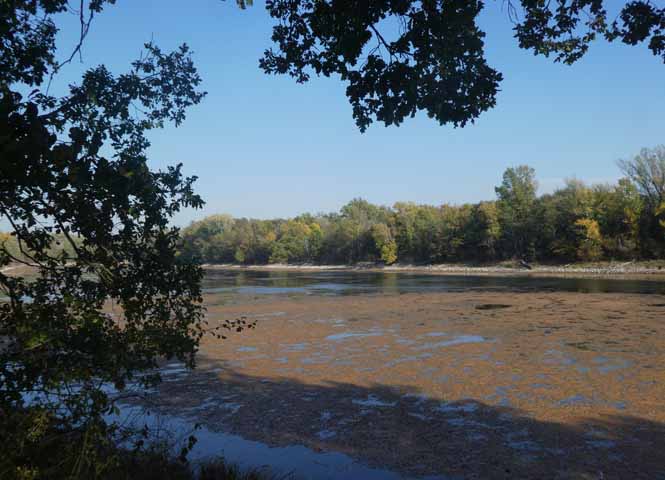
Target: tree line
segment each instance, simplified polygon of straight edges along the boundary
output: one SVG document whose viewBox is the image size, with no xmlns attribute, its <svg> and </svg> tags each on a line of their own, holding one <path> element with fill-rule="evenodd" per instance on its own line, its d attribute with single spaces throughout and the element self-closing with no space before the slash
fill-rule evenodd
<svg viewBox="0 0 665 480">
<path fill-rule="evenodd" d="M 8 446 L 0 457 L 0 478 L 144 478 L 136 462 L 148 450 L 149 431 L 134 431 L 108 417 L 118 399 L 105 388 L 111 385 L 121 393 L 130 385 L 155 386 L 160 376 L 149 374 L 164 359 L 176 358 L 193 368 L 202 335 L 244 328 L 244 320 L 229 320 L 213 328 L 207 325 L 201 301 L 202 269 L 194 260 L 251 262 L 290 261 L 344 262 L 379 258 L 389 263 L 407 258 L 433 260 L 454 251 L 470 253 L 473 240 L 488 253 L 510 244 L 516 249 L 531 248 L 531 237 L 520 223 L 503 224 L 507 210 L 500 201 L 473 207 L 473 214 L 490 222 L 475 234 L 499 239 L 501 247 L 451 233 L 448 215 L 465 228 L 463 207 L 434 208 L 406 205 L 389 209 L 355 201 L 333 216 L 303 216 L 287 221 L 262 222 L 221 217 L 202 222 L 181 236 L 169 221 L 181 208 L 201 207 L 203 202 L 178 164 L 157 172 L 148 166 L 149 132 L 169 124 L 181 125 L 189 109 L 204 100 L 200 77 L 187 44 L 166 52 L 151 41 L 124 72 L 113 72 L 97 57 L 79 80 L 67 79 L 61 95 L 53 95 L 50 84 L 75 59 L 83 60 L 83 46 L 94 19 L 117 3 L 113 0 L 82 0 L 75 5 L 65 0 L 0 0 L 0 220 L 11 232 L 0 236 L 0 436 Z M 495 105 L 501 74 L 484 60 L 484 32 L 475 21 L 484 6 L 481 1 L 321 2 L 276 0 L 265 3 L 274 22 L 272 42 L 259 64 L 267 74 L 289 74 L 302 84 L 312 75 L 337 76 L 344 82 L 357 126 L 363 131 L 374 121 L 396 126 L 421 110 L 440 123 L 464 126 Z M 647 0 L 628 1 L 616 16 L 602 1 L 551 4 L 526 0 L 507 3 L 519 47 L 571 64 L 582 56 L 597 36 L 631 45 L 643 43 L 659 58 L 665 53 L 663 30 L 665 12 Z M 640 209 L 639 242 L 620 247 L 654 254 L 663 225 L 654 221 L 663 199 Z M 389 44 L 380 32 L 385 20 L 398 22 L 401 31 Z M 28 277 L 6 274 L 7 265 L 26 264 L 34 273 Z M 638 184 L 643 199 L 657 192 L 651 183 Z M 66 15 L 74 15 L 79 24 L 60 30 Z M 159 462 L 149 462 L 152 477 L 160 476 Z M 175 478 L 179 473 L 168 462 L 160 465 Z M 72 49 L 57 41 L 71 38 L 76 35 Z M 118 307 L 111 316 L 106 308 L 110 302 Z M 494 230 L 494 209 L 500 230 Z M 242 8 L 251 0 L 236 0 Z"/>
<path fill-rule="evenodd" d="M 334 213 L 301 215 L 294 218 L 262 220 L 213 215 L 192 223 L 181 232 L 181 255 L 208 263 L 262 264 L 273 263 L 310 263 L 333 264 L 365 262 L 402 263 L 488 262 L 519 258 L 531 261 L 594 261 L 608 259 L 662 258 L 665 254 L 665 146 L 643 150 L 631 160 L 618 162 L 624 176 L 614 184 L 588 185 L 577 179 L 567 180 L 564 186 L 551 193 L 537 195 L 538 186 L 533 168 L 522 166 L 507 169 L 496 190 L 496 199 L 471 204 L 431 206 L 399 201 L 391 207 L 375 205 L 363 199 L 354 199 Z"/>
</svg>

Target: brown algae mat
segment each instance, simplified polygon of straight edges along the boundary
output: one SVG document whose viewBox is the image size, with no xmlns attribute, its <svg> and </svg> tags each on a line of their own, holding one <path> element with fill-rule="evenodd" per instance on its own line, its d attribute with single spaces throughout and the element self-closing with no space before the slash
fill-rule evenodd
<svg viewBox="0 0 665 480">
<path fill-rule="evenodd" d="M 241 316 L 257 321 L 256 329 L 232 335 L 226 340 L 205 339 L 196 371 L 184 372 L 175 365 L 165 367 L 163 383 L 149 402 L 164 411 L 204 423 L 206 427 L 236 434 L 272 445 L 300 444 L 318 450 L 343 452 L 367 464 L 417 476 L 442 474 L 462 478 L 665 478 L 665 297 L 656 295 L 560 293 L 493 293 L 469 292 L 324 297 L 303 295 L 290 297 L 237 295 L 226 304 L 209 295 L 208 318 L 212 323 Z"/>
</svg>

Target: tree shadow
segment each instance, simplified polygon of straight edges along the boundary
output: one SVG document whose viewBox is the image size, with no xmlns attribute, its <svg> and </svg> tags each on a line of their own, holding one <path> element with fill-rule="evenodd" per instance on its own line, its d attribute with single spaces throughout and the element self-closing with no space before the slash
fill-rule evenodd
<svg viewBox="0 0 665 480">
<path fill-rule="evenodd" d="M 411 387 L 379 384 L 364 386 L 332 381 L 312 385 L 288 378 L 253 377 L 238 372 L 223 362 L 202 357 L 200 369 L 166 379 L 152 399 L 153 407 L 164 413 L 200 422 L 209 429 L 231 433 L 273 446 L 303 445 L 317 451 L 332 451 L 344 453 L 366 464 L 415 476 L 440 475 L 468 478 L 512 479 L 517 478 L 595 479 L 626 478 L 665 479 L 665 424 L 627 415 L 607 415 L 602 417 L 584 418 L 565 424 L 532 418 L 523 411 L 507 406 L 490 405 L 473 399 L 450 402 L 421 395 Z"/>
</svg>

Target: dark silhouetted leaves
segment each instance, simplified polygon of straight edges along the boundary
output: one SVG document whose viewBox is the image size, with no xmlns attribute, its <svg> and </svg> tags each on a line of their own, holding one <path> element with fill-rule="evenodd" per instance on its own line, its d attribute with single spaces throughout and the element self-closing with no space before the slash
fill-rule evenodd
<svg viewBox="0 0 665 480">
<path fill-rule="evenodd" d="M 485 3 L 477 0 L 384 0 L 371 2 L 360 0 L 267 0 L 266 6 L 271 16 L 277 20 L 272 36 L 276 48 L 267 50 L 259 64 L 267 73 L 292 75 L 300 83 L 307 81 L 312 73 L 325 76 L 338 75 L 347 85 L 346 94 L 353 108 L 353 116 L 362 132 L 375 120 L 391 125 L 397 125 L 420 110 L 441 124 L 463 126 L 494 106 L 502 75 L 487 64 L 484 51 L 484 33 L 476 23 Z M 521 47 L 571 65 L 584 55 L 593 41 L 599 36 L 610 41 L 619 40 L 632 46 L 645 41 L 655 55 L 665 57 L 665 11 L 646 1 L 628 2 L 621 8 L 615 21 L 608 21 L 607 2 L 602 0 L 558 0 L 550 2 L 540 0 L 502 1 L 513 24 L 515 35 Z"/>
</svg>

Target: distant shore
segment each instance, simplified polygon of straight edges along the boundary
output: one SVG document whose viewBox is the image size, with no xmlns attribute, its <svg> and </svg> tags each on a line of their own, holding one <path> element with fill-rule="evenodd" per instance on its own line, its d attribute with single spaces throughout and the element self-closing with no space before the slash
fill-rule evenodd
<svg viewBox="0 0 665 480">
<path fill-rule="evenodd" d="M 443 264 L 421 265 L 405 264 L 383 265 L 370 263 L 339 265 L 294 264 L 241 265 L 237 264 L 203 264 L 204 269 L 215 270 L 278 271 L 344 271 L 385 272 L 396 272 L 449 275 L 509 275 L 520 276 L 537 275 L 560 276 L 621 276 L 650 277 L 665 280 L 665 261 L 653 261 L 578 263 L 560 265 L 538 264 L 531 264 L 529 269 L 516 263 L 508 262 L 497 264 L 478 265 L 462 264 Z"/>
<path fill-rule="evenodd" d="M 576 263 L 559 265 L 531 263 L 530 269 L 522 266 L 515 262 L 507 262 L 496 264 L 441 264 L 423 265 L 403 264 L 385 265 L 370 263 L 335 265 L 305 264 L 276 264 L 254 265 L 224 264 L 203 264 L 203 268 L 209 270 L 279 271 L 310 271 L 369 272 L 396 272 L 443 275 L 534 276 L 564 276 L 573 277 L 596 276 L 615 277 L 613 276 L 649 278 L 659 280 L 665 280 L 665 260 L 650 261 L 616 262 Z M 12 276 L 21 276 L 31 269 L 22 265 L 13 264 L 0 268 L 0 273 L 8 273 Z"/>
</svg>

